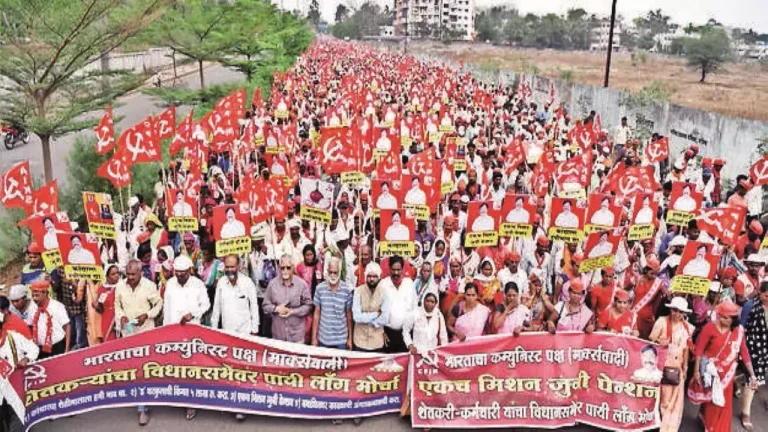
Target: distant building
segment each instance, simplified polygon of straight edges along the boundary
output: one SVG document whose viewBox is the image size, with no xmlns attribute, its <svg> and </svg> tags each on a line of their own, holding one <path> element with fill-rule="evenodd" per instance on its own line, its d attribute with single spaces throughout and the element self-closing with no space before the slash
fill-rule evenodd
<svg viewBox="0 0 768 432">
<path fill-rule="evenodd" d="M 653 38 L 655 43 L 654 47 L 649 50 L 652 52 L 665 52 L 669 50 L 674 40 L 679 39 L 685 37 L 689 37 L 698 38 L 700 34 L 696 33 L 686 34 L 682 28 L 679 28 L 673 32 L 663 33 L 654 35 Z"/>
<path fill-rule="evenodd" d="M 472 40 L 474 33 L 474 21 L 475 9 L 474 0 L 395 0 L 395 9 L 394 30 L 396 35 L 403 36 L 413 36 L 415 33 L 414 29 L 428 27 L 438 31 L 447 29 L 461 33 L 464 40 Z"/>
<path fill-rule="evenodd" d="M 601 19 L 598 26 L 596 26 L 592 29 L 591 34 L 590 50 L 602 51 L 607 50 L 609 44 L 610 28 L 610 19 Z M 613 50 L 616 51 L 620 50 L 621 46 L 621 38 L 620 36 L 622 29 L 621 23 L 617 21 L 614 26 L 613 35 Z"/>
</svg>

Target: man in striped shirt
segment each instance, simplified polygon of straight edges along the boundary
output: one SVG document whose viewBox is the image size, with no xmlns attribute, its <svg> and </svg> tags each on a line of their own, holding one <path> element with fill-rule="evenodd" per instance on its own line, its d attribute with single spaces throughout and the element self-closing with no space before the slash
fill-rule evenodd
<svg viewBox="0 0 768 432">
<path fill-rule="evenodd" d="M 354 291 L 340 278 L 341 268 L 341 263 L 338 258 L 332 257 L 327 267 L 325 281 L 318 285 L 315 291 L 314 300 L 315 309 L 313 319 L 312 345 L 340 349 L 352 350 L 352 310 Z"/>
</svg>

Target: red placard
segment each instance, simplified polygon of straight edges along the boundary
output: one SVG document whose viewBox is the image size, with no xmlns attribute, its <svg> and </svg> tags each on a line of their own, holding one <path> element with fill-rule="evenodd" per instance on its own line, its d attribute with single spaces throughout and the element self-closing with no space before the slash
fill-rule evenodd
<svg viewBox="0 0 768 432">
<path fill-rule="evenodd" d="M 212 221 L 213 225 L 213 232 L 215 240 L 225 240 L 248 236 L 250 235 L 250 211 L 248 203 L 240 203 L 236 204 L 221 205 L 214 208 Z"/>
<path fill-rule="evenodd" d="M 380 237 L 381 241 L 394 242 L 413 242 L 415 233 L 415 222 L 414 218 L 410 216 L 406 210 L 400 209 L 392 210 L 381 210 L 380 215 Z"/>
<path fill-rule="evenodd" d="M 476 201 L 471 201 L 468 206 L 467 225 L 467 232 L 477 232 L 498 231 L 501 214 L 501 208 L 496 207 L 493 201 L 480 202 Z"/>
<path fill-rule="evenodd" d="M 553 227 L 583 230 L 585 214 L 585 208 L 579 205 L 579 201 L 574 199 L 554 197 L 552 198 L 551 217 L 551 226 Z"/>
<path fill-rule="evenodd" d="M 70 266 L 100 266 L 101 262 L 97 237 L 90 234 L 67 232 L 57 234 L 57 238 L 59 247 L 64 264 Z"/>
<path fill-rule="evenodd" d="M 713 245 L 696 241 L 689 240 L 686 244 L 677 269 L 677 275 L 695 277 L 712 280 L 717 269 L 719 256 L 712 253 Z"/>
</svg>

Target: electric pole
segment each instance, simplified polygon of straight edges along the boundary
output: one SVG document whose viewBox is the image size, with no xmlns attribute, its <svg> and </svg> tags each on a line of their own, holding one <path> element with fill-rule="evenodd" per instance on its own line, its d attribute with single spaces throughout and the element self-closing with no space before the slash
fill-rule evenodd
<svg viewBox="0 0 768 432">
<path fill-rule="evenodd" d="M 604 87 L 608 88 L 609 84 L 609 80 L 611 63 L 612 52 L 613 48 L 613 37 L 615 25 L 617 0 L 612 0 L 612 9 L 610 21 L 610 26 L 608 42 L 608 49 L 607 53 L 605 73 L 604 82 Z"/>
</svg>

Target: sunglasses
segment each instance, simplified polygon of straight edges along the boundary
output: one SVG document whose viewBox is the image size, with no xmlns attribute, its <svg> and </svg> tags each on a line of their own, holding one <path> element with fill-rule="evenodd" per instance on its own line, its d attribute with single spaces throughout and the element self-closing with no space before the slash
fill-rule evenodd
<svg viewBox="0 0 768 432">
<path fill-rule="evenodd" d="M 283 270 L 292 270 L 292 267 L 290 266 L 281 266 L 280 269 Z"/>
</svg>

